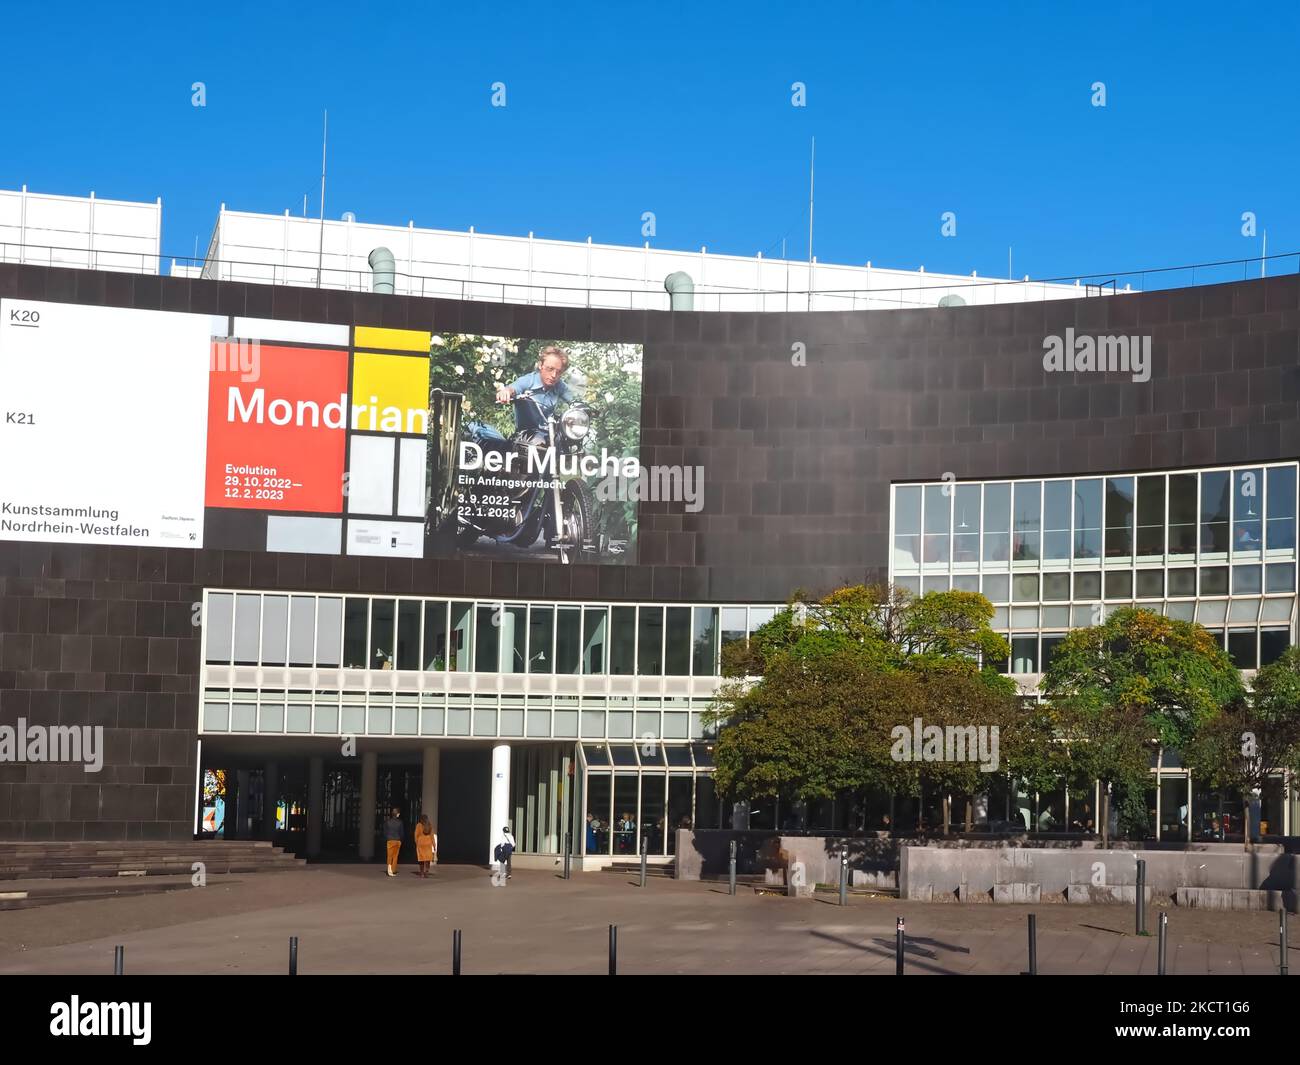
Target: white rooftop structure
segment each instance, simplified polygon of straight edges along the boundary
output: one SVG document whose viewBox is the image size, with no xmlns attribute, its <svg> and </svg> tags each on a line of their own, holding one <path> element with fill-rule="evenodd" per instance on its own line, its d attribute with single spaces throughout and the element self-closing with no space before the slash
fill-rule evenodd
<svg viewBox="0 0 1300 1065">
<path fill-rule="evenodd" d="M 0 190 L 0 262 L 20 263 L 138 273 L 156 274 L 160 273 L 162 199 L 149 203 L 97 198 L 93 190 L 87 198 L 29 192 L 25 184 L 20 191 Z"/>
<path fill-rule="evenodd" d="M 373 249 L 387 248 L 395 259 L 394 291 L 398 294 L 515 303 L 629 309 L 669 309 L 669 298 L 663 283 L 674 272 L 685 272 L 694 284 L 694 309 L 707 311 L 866 310 L 947 305 L 983 305 L 1076 298 L 1087 294 L 1082 285 L 1004 280 L 875 267 L 713 254 L 702 248 L 696 252 L 578 242 L 446 230 L 358 222 L 349 215 L 340 220 L 231 211 L 222 205 L 202 268 L 203 277 L 367 292 L 374 281 L 368 258 Z"/>
</svg>

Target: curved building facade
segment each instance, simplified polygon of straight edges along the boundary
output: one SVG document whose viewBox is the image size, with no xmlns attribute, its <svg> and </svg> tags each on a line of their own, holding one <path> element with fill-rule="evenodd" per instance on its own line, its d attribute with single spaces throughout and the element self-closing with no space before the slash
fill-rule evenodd
<svg viewBox="0 0 1300 1065">
<path fill-rule="evenodd" d="M 637 851 L 642 835 L 659 858 L 671 856 L 674 826 L 730 822 L 713 792 L 704 714 L 717 684 L 719 647 L 758 627 L 792 594 L 863 582 L 984 591 L 1013 647 L 1007 667 L 1030 693 L 1058 637 L 1127 602 L 1202 621 L 1249 670 L 1295 641 L 1300 277 L 1016 305 L 843 313 L 708 313 L 596 310 L 472 302 L 0 264 L 0 377 L 6 421 L 0 430 L 0 715 L 14 752 L 0 763 L 0 839 L 182 839 L 205 830 L 290 839 L 300 851 L 374 853 L 377 809 L 434 816 L 445 858 L 486 861 L 503 815 L 535 860 L 549 862 L 567 846 L 594 866 Z M 565 559 L 563 529 L 542 556 L 439 525 L 440 496 L 460 490 L 438 447 L 485 416 L 467 397 L 420 422 L 383 420 L 439 372 L 438 348 L 470 338 L 512 338 L 507 354 L 545 369 L 550 348 L 583 354 L 596 434 L 612 440 L 616 387 L 639 394 L 621 431 L 669 490 L 621 504 L 609 541 Z M 1152 778 L 1165 835 L 1198 833 L 1197 792 L 1179 766 L 1159 763 Z M 1031 801 L 1028 827 L 1070 821 L 1068 789 Z M 1264 807 L 1276 830 L 1300 831 L 1281 783 Z M 491 368 L 501 348 L 485 343 L 476 366 L 493 388 L 512 386 Z M 158 487 L 188 478 L 191 463 L 205 481 L 172 497 Z M 98 754 L 64 758 L 73 729 Z M 158 523 L 128 521 L 131 506 L 155 506 Z M 306 494 L 309 478 L 340 495 L 334 503 Z"/>
</svg>

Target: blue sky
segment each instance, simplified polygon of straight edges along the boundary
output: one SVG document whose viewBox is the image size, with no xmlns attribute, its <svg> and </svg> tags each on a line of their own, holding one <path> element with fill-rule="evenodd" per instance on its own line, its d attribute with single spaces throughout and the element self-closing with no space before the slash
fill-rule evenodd
<svg viewBox="0 0 1300 1065">
<path fill-rule="evenodd" d="M 8 10 L 0 89 L 7 104 L 0 187 L 130 199 L 164 198 L 164 251 L 183 256 L 207 242 L 218 207 L 268 212 L 318 210 L 321 112 L 330 109 L 330 161 L 326 214 L 375 221 L 639 245 L 643 211 L 655 212 L 657 246 L 776 255 L 785 236 L 792 259 L 807 256 L 808 142 L 817 137 L 816 253 L 819 260 L 1006 276 L 1009 244 L 1016 276 L 1052 277 L 1255 256 L 1261 241 L 1242 236 L 1242 212 L 1253 211 L 1274 252 L 1299 251 L 1300 83 L 1295 79 L 1300 5 L 880 4 L 834 3 L 606 3 L 374 5 L 323 3 L 283 10 L 270 4 L 24 5 Z M 491 107 L 492 82 L 505 83 L 507 107 Z M 790 105 L 794 81 L 807 85 L 807 107 Z M 957 236 L 940 235 L 944 211 L 956 213 Z M 190 105 L 195 81 L 206 83 L 207 107 Z M 1091 106 L 1096 81 L 1105 83 L 1106 107 Z"/>
</svg>

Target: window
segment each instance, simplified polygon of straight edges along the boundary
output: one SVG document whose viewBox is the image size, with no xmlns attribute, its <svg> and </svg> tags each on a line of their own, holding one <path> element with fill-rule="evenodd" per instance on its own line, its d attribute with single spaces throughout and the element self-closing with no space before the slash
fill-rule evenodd
<svg viewBox="0 0 1300 1065">
<path fill-rule="evenodd" d="M 1075 587 L 1074 598 L 1082 601 L 1097 600 L 1101 599 L 1101 573 L 1077 572 L 1074 576 Z"/>
<path fill-rule="evenodd" d="M 1293 551 L 1296 545 L 1295 533 L 1296 517 L 1296 468 L 1292 466 L 1271 468 L 1267 472 L 1267 522 L 1266 545 L 1268 551 Z"/>
<path fill-rule="evenodd" d="M 1286 628 L 1265 628 L 1260 630 L 1260 666 L 1266 665 L 1279 659 L 1290 645 L 1290 630 Z"/>
<path fill-rule="evenodd" d="M 234 664 L 245 665 L 257 665 L 258 659 L 260 636 L 260 617 L 261 597 L 254 594 L 240 594 L 235 596 L 235 607 L 233 653 Z"/>
<path fill-rule="evenodd" d="M 1013 589 L 1013 602 L 1039 602 L 1039 582 L 1037 574 L 1015 574 L 1012 579 Z"/>
<path fill-rule="evenodd" d="M 1137 478 L 1137 554 L 1142 560 L 1155 561 L 1165 554 L 1165 479 L 1163 475 L 1157 475 Z"/>
<path fill-rule="evenodd" d="M 718 609 L 711 607 L 695 607 L 694 612 L 694 620 L 692 642 L 693 668 L 692 672 L 697 676 L 710 676 L 717 675 L 718 638 Z"/>
<path fill-rule="evenodd" d="M 1040 516 L 1041 482 L 1016 482 L 1014 493 L 1013 558 L 1016 561 L 1037 561 L 1040 557 Z"/>
<path fill-rule="evenodd" d="M 344 659 L 343 664 L 345 668 L 363 669 L 368 667 L 367 644 L 369 609 L 369 602 L 363 598 L 350 597 L 345 600 L 344 625 Z"/>
<path fill-rule="evenodd" d="M 1252 627 L 1248 629 L 1229 629 L 1227 636 L 1227 651 L 1234 665 L 1239 669 L 1254 669 L 1258 667 L 1258 659 L 1256 643 L 1256 629 Z"/>
<path fill-rule="evenodd" d="M 670 676 L 689 676 L 692 654 L 692 640 L 691 607 L 667 607 L 664 612 L 665 620 L 664 673 Z"/>
<path fill-rule="evenodd" d="M 1260 566 L 1243 565 L 1245 566 L 1232 566 L 1232 595 L 1256 595 L 1262 593 L 1262 575 Z"/>
<path fill-rule="evenodd" d="M 396 605 L 393 599 L 374 599 L 371 604 L 371 633 L 368 666 L 375 669 L 391 670 L 395 668 L 395 633 Z"/>
<path fill-rule="evenodd" d="M 922 489 L 918 486 L 900 486 L 895 488 L 894 529 L 894 566 L 899 569 L 914 570 L 919 567 L 920 558 L 921 505 Z"/>
<path fill-rule="evenodd" d="M 981 511 L 981 485 L 956 485 L 953 536 L 953 560 L 955 565 L 968 564 L 978 564 Z"/>
<path fill-rule="evenodd" d="M 1203 558 L 1226 559 L 1229 541 L 1229 513 L 1231 486 L 1229 473 L 1225 471 L 1210 471 L 1201 474 L 1201 500 L 1200 504 L 1201 520 L 1201 532 L 1200 549 Z"/>
<path fill-rule="evenodd" d="M 1003 603 L 1008 602 L 1010 597 L 1009 576 L 1005 574 L 986 574 L 983 578 L 983 595 L 992 603 Z"/>
<path fill-rule="evenodd" d="M 1044 514 L 1043 557 L 1045 561 L 1066 562 L 1070 559 L 1071 541 L 1071 508 L 1073 489 L 1071 481 L 1049 481 L 1044 484 Z"/>
<path fill-rule="evenodd" d="M 1259 469 L 1234 470 L 1233 520 L 1232 549 L 1235 557 L 1258 558 L 1262 547 L 1263 471 Z"/>
<path fill-rule="evenodd" d="M 1136 574 L 1136 597 L 1142 599 L 1162 598 L 1164 594 L 1164 570 L 1157 569 L 1138 570 Z"/>
<path fill-rule="evenodd" d="M 616 606 L 611 609 L 611 632 L 610 673 L 614 675 L 632 675 L 635 671 L 636 607 Z"/>
<path fill-rule="evenodd" d="M 472 672 L 472 660 L 474 625 L 474 607 L 472 602 L 452 602 L 451 607 L 451 622 L 449 652 L 452 672 Z"/>
<path fill-rule="evenodd" d="M 1098 479 L 1076 480 L 1074 490 L 1074 559 L 1079 560 L 1100 559 L 1102 550 L 1102 481 Z"/>
<path fill-rule="evenodd" d="M 1112 570 L 1105 573 L 1105 600 L 1122 600 L 1132 598 L 1133 587 L 1132 570 Z"/>
<path fill-rule="evenodd" d="M 208 597 L 207 607 L 203 619 L 204 629 L 206 636 L 206 661 L 210 663 L 230 663 L 232 656 L 232 633 L 234 606 L 234 596 L 228 593 L 211 593 Z"/>
<path fill-rule="evenodd" d="M 1010 558 L 1010 531 L 1011 487 L 1008 482 L 984 485 L 984 531 L 983 558 L 985 562 L 1008 562 Z"/>
<path fill-rule="evenodd" d="M 583 610 L 583 622 L 584 626 L 582 672 L 586 675 L 603 675 L 606 671 L 606 654 L 608 623 L 608 611 L 602 607 L 596 608 L 588 607 Z"/>
<path fill-rule="evenodd" d="M 1068 601 L 1070 597 L 1070 575 L 1067 571 L 1062 573 L 1048 573 L 1043 575 L 1043 601 Z"/>
<path fill-rule="evenodd" d="M 1133 555 L 1133 507 L 1134 479 L 1130 477 L 1120 478 L 1107 478 L 1106 483 L 1106 504 L 1105 517 L 1106 531 L 1105 542 L 1106 560 L 1127 561 Z"/>
<path fill-rule="evenodd" d="M 554 670 L 552 641 L 554 636 L 554 629 L 556 612 L 553 606 L 530 606 L 529 611 L 528 665 L 527 673 L 548 673 Z"/>
<path fill-rule="evenodd" d="M 924 493 L 924 521 L 923 562 L 927 565 L 947 565 L 950 557 L 949 538 L 951 523 L 951 498 L 947 493 L 951 490 L 948 484 L 938 485 L 926 485 Z"/>
<path fill-rule="evenodd" d="M 314 661 L 313 655 L 315 644 L 316 600 L 310 596 L 292 596 L 290 608 L 289 646 L 289 665 L 296 667 L 311 667 Z"/>
<path fill-rule="evenodd" d="M 1046 672 L 1050 667 L 1053 656 L 1065 639 L 1065 634 L 1044 634 L 1041 641 L 1041 670 Z"/>
<path fill-rule="evenodd" d="M 582 643 L 581 636 L 582 614 L 581 608 L 560 606 L 556 611 L 555 652 L 554 672 L 558 674 L 579 674 L 582 658 Z M 530 657 L 536 661 L 537 647 L 530 651 Z M 551 668 L 547 666 L 538 672 L 552 672 Z"/>
<path fill-rule="evenodd" d="M 1295 574 L 1295 563 L 1276 563 L 1266 566 L 1266 591 L 1271 593 L 1284 592 L 1294 592 L 1296 583 Z"/>
<path fill-rule="evenodd" d="M 344 627 L 344 603 L 341 598 L 331 597 L 321 597 L 317 602 L 316 663 L 319 667 L 339 667 Z"/>
<path fill-rule="evenodd" d="M 644 675 L 663 675 L 663 662 L 664 612 L 663 607 L 654 607 L 640 606 L 638 610 L 638 664 L 637 673 Z"/>
<path fill-rule="evenodd" d="M 403 600 L 399 601 L 396 658 L 396 668 L 403 670 L 419 670 L 421 654 L 420 636 L 422 605 L 418 600 Z"/>
<path fill-rule="evenodd" d="M 1168 570 L 1168 595 L 1178 597 L 1189 597 L 1196 595 L 1196 570 L 1192 568 L 1180 568 Z"/>
<path fill-rule="evenodd" d="M 1196 510 L 1197 478 L 1196 474 L 1171 474 L 1168 481 L 1169 515 L 1168 552 L 1171 558 L 1193 558 L 1196 551 Z"/>
<path fill-rule="evenodd" d="M 1228 591 L 1228 567 L 1201 567 L 1200 572 L 1200 592 L 1201 596 L 1210 595 L 1226 595 Z"/>
<path fill-rule="evenodd" d="M 430 602 L 425 604 L 423 668 L 428 671 L 447 671 L 448 604 L 441 602 Z"/>
<path fill-rule="evenodd" d="M 1037 657 L 1038 643 L 1038 636 L 1013 636 L 1011 640 L 1012 674 L 1019 674 L 1034 673 L 1038 672 L 1038 661 Z"/>
</svg>

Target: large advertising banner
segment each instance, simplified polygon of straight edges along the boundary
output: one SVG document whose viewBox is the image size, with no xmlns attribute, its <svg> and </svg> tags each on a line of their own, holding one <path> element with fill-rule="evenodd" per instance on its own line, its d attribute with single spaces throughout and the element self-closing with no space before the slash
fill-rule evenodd
<svg viewBox="0 0 1300 1065">
<path fill-rule="evenodd" d="M 140 544 L 416 558 L 444 556 L 615 563 L 631 561 L 635 549 L 642 351 L 637 345 L 464 335 L 0 300 L 0 539 Z"/>
<path fill-rule="evenodd" d="M 80 543 L 199 547 L 203 541 L 204 515 L 203 480 L 209 347 L 214 324 L 208 316 L 165 312 L 145 312 L 69 304 L 0 299 L 0 539 Z"/>
</svg>

